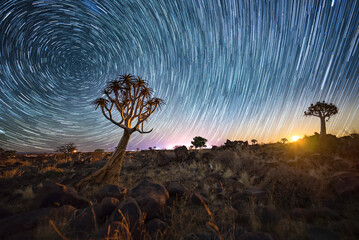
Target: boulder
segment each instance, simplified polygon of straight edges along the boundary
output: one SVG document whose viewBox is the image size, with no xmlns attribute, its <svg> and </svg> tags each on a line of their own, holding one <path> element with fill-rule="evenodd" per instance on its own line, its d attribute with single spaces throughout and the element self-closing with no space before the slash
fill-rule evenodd
<svg viewBox="0 0 359 240">
<path fill-rule="evenodd" d="M 160 236 L 166 232 L 169 227 L 168 224 L 157 218 L 155 218 L 146 223 L 145 228 L 148 234 L 149 233 L 151 235 L 152 239 L 156 239 L 156 236 Z"/>
<path fill-rule="evenodd" d="M 107 220 L 105 219 L 111 216 L 111 215 L 119 205 L 120 203 L 120 201 L 116 198 L 108 197 L 104 197 L 100 205 L 100 208 L 98 213 L 98 217 L 100 221 L 103 220 Z"/>
<path fill-rule="evenodd" d="M 76 235 L 77 236 L 83 236 L 88 234 L 95 230 L 96 225 L 97 227 L 98 216 L 97 218 L 99 211 L 100 213 L 100 208 L 99 204 L 96 204 L 92 207 L 88 207 L 84 209 L 80 209 L 76 211 L 74 215 L 70 221 L 69 224 L 72 230 L 72 233 Z"/>
<path fill-rule="evenodd" d="M 35 205 L 39 203 L 39 208 L 52 207 L 57 207 L 65 205 L 70 205 L 76 208 L 84 208 L 89 206 L 89 201 L 79 196 L 77 192 L 72 188 L 68 186 L 57 183 L 48 183 L 37 192 L 39 193 L 35 196 L 34 201 Z"/>
<path fill-rule="evenodd" d="M 118 185 L 109 184 L 107 185 L 101 186 L 95 193 L 95 198 L 96 198 L 98 202 L 100 202 L 106 197 L 111 197 L 116 198 L 120 200 L 123 200 L 127 193 L 127 189 Z"/>
<path fill-rule="evenodd" d="M 147 180 L 143 180 L 139 185 L 132 189 L 129 195 L 135 199 L 139 205 L 141 209 L 146 215 L 146 221 L 159 217 L 169 198 L 169 193 L 163 185 L 159 184 L 153 183 Z"/>
<path fill-rule="evenodd" d="M 186 146 L 180 146 L 182 147 L 178 147 L 174 149 L 174 150 L 176 157 L 177 161 L 182 162 L 186 161 L 189 156 L 189 152 Z"/>
<path fill-rule="evenodd" d="M 174 197 L 175 198 L 180 198 L 184 195 L 185 191 L 185 187 L 181 184 L 178 182 L 174 181 L 167 183 L 167 190 L 170 196 Z"/>
<path fill-rule="evenodd" d="M 330 184 L 336 194 L 340 196 L 347 196 L 355 193 L 359 193 L 359 174 L 354 172 L 338 172 L 331 177 Z"/>
<path fill-rule="evenodd" d="M 34 230 L 37 226 L 41 225 L 48 224 L 50 219 L 56 222 L 61 222 L 66 221 L 71 218 L 76 208 L 66 205 L 58 208 L 43 208 L 34 210 L 29 212 L 21 213 L 5 218 L 0 220 L 0 239 L 6 239 L 10 236 L 20 232 L 18 231 L 24 232 Z"/>
<path fill-rule="evenodd" d="M 124 223 L 127 228 L 132 232 L 136 231 L 137 228 L 141 225 L 143 221 L 143 217 L 142 212 L 138 204 L 134 198 L 129 197 L 120 203 L 120 204 L 113 212 L 110 218 L 110 222 L 117 226 L 117 227 L 125 227 L 116 223 L 114 222 L 120 222 Z"/>
</svg>

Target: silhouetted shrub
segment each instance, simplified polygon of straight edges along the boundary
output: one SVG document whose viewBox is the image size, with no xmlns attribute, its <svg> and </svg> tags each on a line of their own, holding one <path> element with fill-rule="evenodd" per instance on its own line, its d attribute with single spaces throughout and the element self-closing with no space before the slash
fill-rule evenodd
<svg viewBox="0 0 359 240">
<path fill-rule="evenodd" d="M 318 193 L 317 191 L 319 188 L 319 180 L 301 171 L 283 167 L 277 167 L 269 170 L 263 182 L 263 187 L 272 193 L 272 199 L 274 204 L 278 207 L 282 207 L 286 208 L 291 207 L 305 207 L 309 206 Z"/>
</svg>

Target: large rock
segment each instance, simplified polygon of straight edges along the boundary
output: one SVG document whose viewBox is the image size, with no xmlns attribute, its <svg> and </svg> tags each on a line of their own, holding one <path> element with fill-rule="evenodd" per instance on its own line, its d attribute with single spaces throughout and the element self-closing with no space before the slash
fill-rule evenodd
<svg viewBox="0 0 359 240">
<path fill-rule="evenodd" d="M 39 203 L 38 208 L 53 207 L 57 207 L 65 205 L 70 205 L 76 208 L 84 208 L 89 206 L 89 201 L 78 195 L 78 193 L 72 188 L 68 186 L 57 183 L 49 183 L 42 187 L 38 192 L 34 199 L 35 205 Z"/>
<path fill-rule="evenodd" d="M 189 156 L 189 152 L 187 148 L 185 147 L 187 146 L 180 146 L 182 147 L 178 147 L 174 149 L 174 150 L 176 157 L 177 161 L 181 162 L 186 161 Z"/>
<path fill-rule="evenodd" d="M 140 225 L 141 226 L 143 221 L 143 217 L 142 212 L 138 204 L 135 199 L 134 199 L 130 197 L 120 203 L 120 204 L 113 212 L 110 218 L 110 222 L 114 223 L 117 227 L 124 227 L 121 225 L 115 223 L 117 222 L 121 222 L 125 223 L 126 227 L 132 232 L 136 232 L 136 231 Z"/>
<path fill-rule="evenodd" d="M 359 174 L 354 172 L 339 172 L 335 174 L 334 174 L 331 179 L 330 184 L 336 194 L 340 196 L 347 196 L 355 193 L 359 193 Z"/>
<path fill-rule="evenodd" d="M 103 198 L 107 197 L 111 197 L 116 198 L 120 200 L 123 200 L 127 193 L 127 189 L 118 185 L 109 184 L 107 185 L 102 186 L 96 191 L 95 196 L 98 202 L 101 202 Z"/>
<path fill-rule="evenodd" d="M 77 236 L 83 236 L 87 235 L 93 231 L 94 231 L 97 224 L 98 219 L 97 216 L 100 211 L 100 207 L 99 204 L 95 204 L 93 207 L 89 207 L 84 209 L 81 209 L 77 210 L 72 218 L 69 223 L 72 230 L 72 233 L 76 235 Z"/>
<path fill-rule="evenodd" d="M 178 182 L 174 181 L 167 183 L 167 188 L 169 195 L 175 198 L 181 198 L 184 194 L 186 190 L 184 186 Z"/>
<path fill-rule="evenodd" d="M 164 236 L 165 233 L 169 227 L 168 224 L 157 218 L 155 218 L 146 223 L 145 228 L 147 233 L 148 233 L 151 235 L 152 239 L 158 239 L 155 237 L 160 236 Z"/>
<path fill-rule="evenodd" d="M 50 219 L 56 222 L 61 222 L 66 221 L 71 218 L 76 208 L 66 205 L 58 208 L 43 208 L 34 210 L 29 212 L 21 213 L 0 220 L 0 239 L 6 239 L 10 236 L 19 233 L 20 231 L 23 232 L 34 230 L 37 226 L 49 224 Z"/>
<path fill-rule="evenodd" d="M 153 183 L 147 180 L 143 180 L 139 185 L 132 189 L 129 195 L 135 199 L 139 205 L 141 209 L 146 215 L 146 221 L 159 217 L 169 198 L 169 193 L 163 185 L 159 184 Z"/>
</svg>

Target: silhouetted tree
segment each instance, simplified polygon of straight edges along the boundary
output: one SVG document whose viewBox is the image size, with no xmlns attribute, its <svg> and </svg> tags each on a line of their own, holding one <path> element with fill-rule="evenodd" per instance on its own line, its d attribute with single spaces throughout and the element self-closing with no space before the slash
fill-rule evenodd
<svg viewBox="0 0 359 240">
<path fill-rule="evenodd" d="M 281 140 L 284 145 L 286 142 L 288 142 L 288 139 L 286 138 L 282 138 Z"/>
<path fill-rule="evenodd" d="M 195 148 L 199 148 L 206 147 L 206 145 L 207 139 L 204 138 L 199 136 L 195 136 L 193 139 L 193 141 L 191 141 L 191 143 Z"/>
<path fill-rule="evenodd" d="M 131 135 L 135 132 L 138 132 L 142 134 L 149 133 L 153 130 L 144 131 L 144 123 L 163 103 L 162 99 L 152 97 L 152 90 L 148 86 L 147 82 L 139 77 L 135 77 L 129 74 L 125 74 L 120 76 L 117 80 L 110 81 L 103 91 L 103 97 L 99 98 L 94 101 L 97 110 L 99 106 L 105 118 L 117 126 L 123 129 L 123 135 L 115 150 L 105 166 L 93 174 L 85 178 L 78 183 L 76 187 L 82 187 L 91 184 L 101 185 L 99 184 L 118 182 L 124 159 L 125 151 Z"/>
<path fill-rule="evenodd" d="M 73 143 L 68 143 L 66 144 L 65 144 L 61 146 L 57 147 L 57 148 L 56 152 L 60 152 L 64 154 L 66 162 L 68 160 L 68 156 L 73 153 L 77 151 L 77 148 L 75 144 Z"/>
<path fill-rule="evenodd" d="M 257 141 L 256 139 L 252 139 L 251 141 L 253 146 L 254 145 L 258 142 Z"/>
<path fill-rule="evenodd" d="M 321 122 L 321 131 L 320 133 L 321 137 L 325 136 L 326 134 L 326 126 L 325 121 L 329 121 L 330 117 L 338 113 L 338 108 L 334 105 L 331 103 L 329 104 L 324 101 L 322 102 L 317 102 L 315 105 L 311 104 L 307 111 L 304 112 L 305 116 L 312 116 L 319 117 Z"/>
</svg>

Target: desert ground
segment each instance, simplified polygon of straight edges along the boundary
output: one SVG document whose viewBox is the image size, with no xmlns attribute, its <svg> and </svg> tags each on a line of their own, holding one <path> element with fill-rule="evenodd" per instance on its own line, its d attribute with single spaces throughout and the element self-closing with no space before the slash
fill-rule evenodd
<svg viewBox="0 0 359 240">
<path fill-rule="evenodd" d="M 121 182 L 82 189 L 73 188 L 77 182 L 103 166 L 112 153 L 76 153 L 66 158 L 59 153 L 39 154 L 2 154 L 0 164 L 0 239 L 183 239 L 187 240 L 222 239 L 258 240 L 293 239 L 326 240 L 359 239 L 359 134 L 338 138 L 329 134 L 324 141 L 317 135 L 310 136 L 293 143 L 281 143 L 248 145 L 240 141 L 227 141 L 224 145 L 207 149 L 190 149 L 180 147 L 173 150 L 145 150 L 127 153 L 121 176 Z"/>
</svg>

